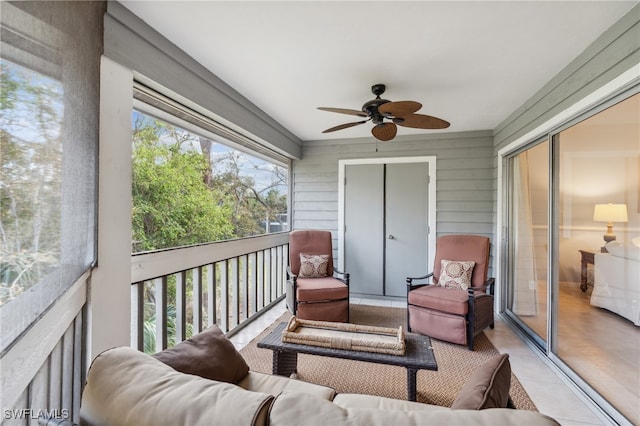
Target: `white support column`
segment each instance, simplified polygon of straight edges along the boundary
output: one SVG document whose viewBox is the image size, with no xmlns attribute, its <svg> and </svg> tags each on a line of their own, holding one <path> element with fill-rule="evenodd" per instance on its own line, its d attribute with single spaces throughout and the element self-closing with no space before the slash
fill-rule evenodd
<svg viewBox="0 0 640 426">
<path fill-rule="evenodd" d="M 99 168 L 98 211 L 98 242 L 97 265 L 92 274 L 89 295 L 87 336 L 88 340 L 88 361 L 110 347 L 130 345 L 131 297 L 131 233 L 132 137 L 131 118 L 133 106 L 133 72 L 104 57 L 101 61 Z"/>
</svg>

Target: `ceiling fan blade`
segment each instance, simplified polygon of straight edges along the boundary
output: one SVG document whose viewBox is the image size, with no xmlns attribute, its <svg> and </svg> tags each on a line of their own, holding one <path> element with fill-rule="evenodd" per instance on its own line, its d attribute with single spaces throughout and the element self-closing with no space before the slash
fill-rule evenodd
<svg viewBox="0 0 640 426">
<path fill-rule="evenodd" d="M 365 112 L 357 110 L 340 108 L 322 107 L 318 107 L 317 109 L 324 111 L 333 112 L 351 115 L 354 115 L 362 117 L 366 117 L 368 116 Z"/>
<path fill-rule="evenodd" d="M 371 131 L 374 137 L 382 141 L 388 141 L 392 139 L 396 136 L 397 130 L 397 126 L 393 123 L 383 123 L 374 126 Z"/>
<path fill-rule="evenodd" d="M 379 112 L 385 114 L 390 114 L 396 117 L 403 117 L 407 115 L 412 114 L 419 110 L 423 106 L 419 103 L 414 101 L 400 101 L 396 102 L 391 102 L 385 103 L 379 106 L 378 109 Z"/>
<path fill-rule="evenodd" d="M 449 127 L 450 123 L 444 120 L 432 116 L 420 114 L 411 114 L 401 117 L 403 121 L 398 120 L 396 123 L 397 124 L 404 127 L 419 128 L 424 129 L 443 129 Z"/>
<path fill-rule="evenodd" d="M 367 120 L 363 120 L 365 121 L 354 122 L 342 124 L 325 130 L 321 133 L 327 133 L 336 131 L 344 129 L 358 125 L 363 124 L 367 122 Z"/>
</svg>

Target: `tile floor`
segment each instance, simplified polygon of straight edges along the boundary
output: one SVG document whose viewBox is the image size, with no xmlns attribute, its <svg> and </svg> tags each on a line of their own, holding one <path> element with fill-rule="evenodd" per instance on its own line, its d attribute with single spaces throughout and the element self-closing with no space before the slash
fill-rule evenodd
<svg viewBox="0 0 640 426">
<path fill-rule="evenodd" d="M 503 322 L 498 318 L 494 330 L 488 329 L 484 332 L 499 351 L 509 353 L 512 370 L 540 411 L 551 416 L 564 426 L 593 425 L 607 426 L 607 421 L 602 418 L 587 404 L 535 353 Z M 277 319 L 287 309 L 283 300 L 251 324 L 230 338 L 236 348 L 241 349 L 263 330 Z M 406 302 L 386 300 L 350 298 L 352 303 L 406 308 Z"/>
</svg>

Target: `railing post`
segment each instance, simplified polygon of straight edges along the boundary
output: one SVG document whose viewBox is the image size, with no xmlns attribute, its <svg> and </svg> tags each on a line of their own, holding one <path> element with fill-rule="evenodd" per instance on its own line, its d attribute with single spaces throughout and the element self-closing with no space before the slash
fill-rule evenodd
<svg viewBox="0 0 640 426">
<path fill-rule="evenodd" d="M 144 351 L 144 282 L 133 283 L 131 290 L 131 334 L 131 340 L 130 342 L 131 346 L 136 348 L 141 351 Z"/>
</svg>

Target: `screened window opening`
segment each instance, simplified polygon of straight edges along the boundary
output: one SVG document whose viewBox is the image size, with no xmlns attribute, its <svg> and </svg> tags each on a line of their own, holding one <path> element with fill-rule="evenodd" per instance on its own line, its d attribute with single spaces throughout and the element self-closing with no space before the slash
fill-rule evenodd
<svg viewBox="0 0 640 426">
<path fill-rule="evenodd" d="M 3 2 L 0 23 L 2 46 L 0 50 L 0 336 L 0 350 L 6 348 L 95 262 L 96 203 L 96 166 L 98 135 L 99 76 L 97 72 L 102 48 L 102 37 L 92 21 L 100 16 L 100 9 L 91 4 L 80 4 L 75 8 L 59 8 L 53 2 Z M 70 29 L 67 24 L 78 16 L 87 17 L 83 25 Z"/>
<path fill-rule="evenodd" d="M 133 172 L 132 194 L 133 200 L 132 223 L 133 227 L 132 252 L 136 253 L 246 237 L 288 230 L 288 170 L 286 166 L 269 161 L 228 146 L 221 137 L 198 134 L 154 117 L 135 109 L 132 114 L 133 136 Z"/>
</svg>

